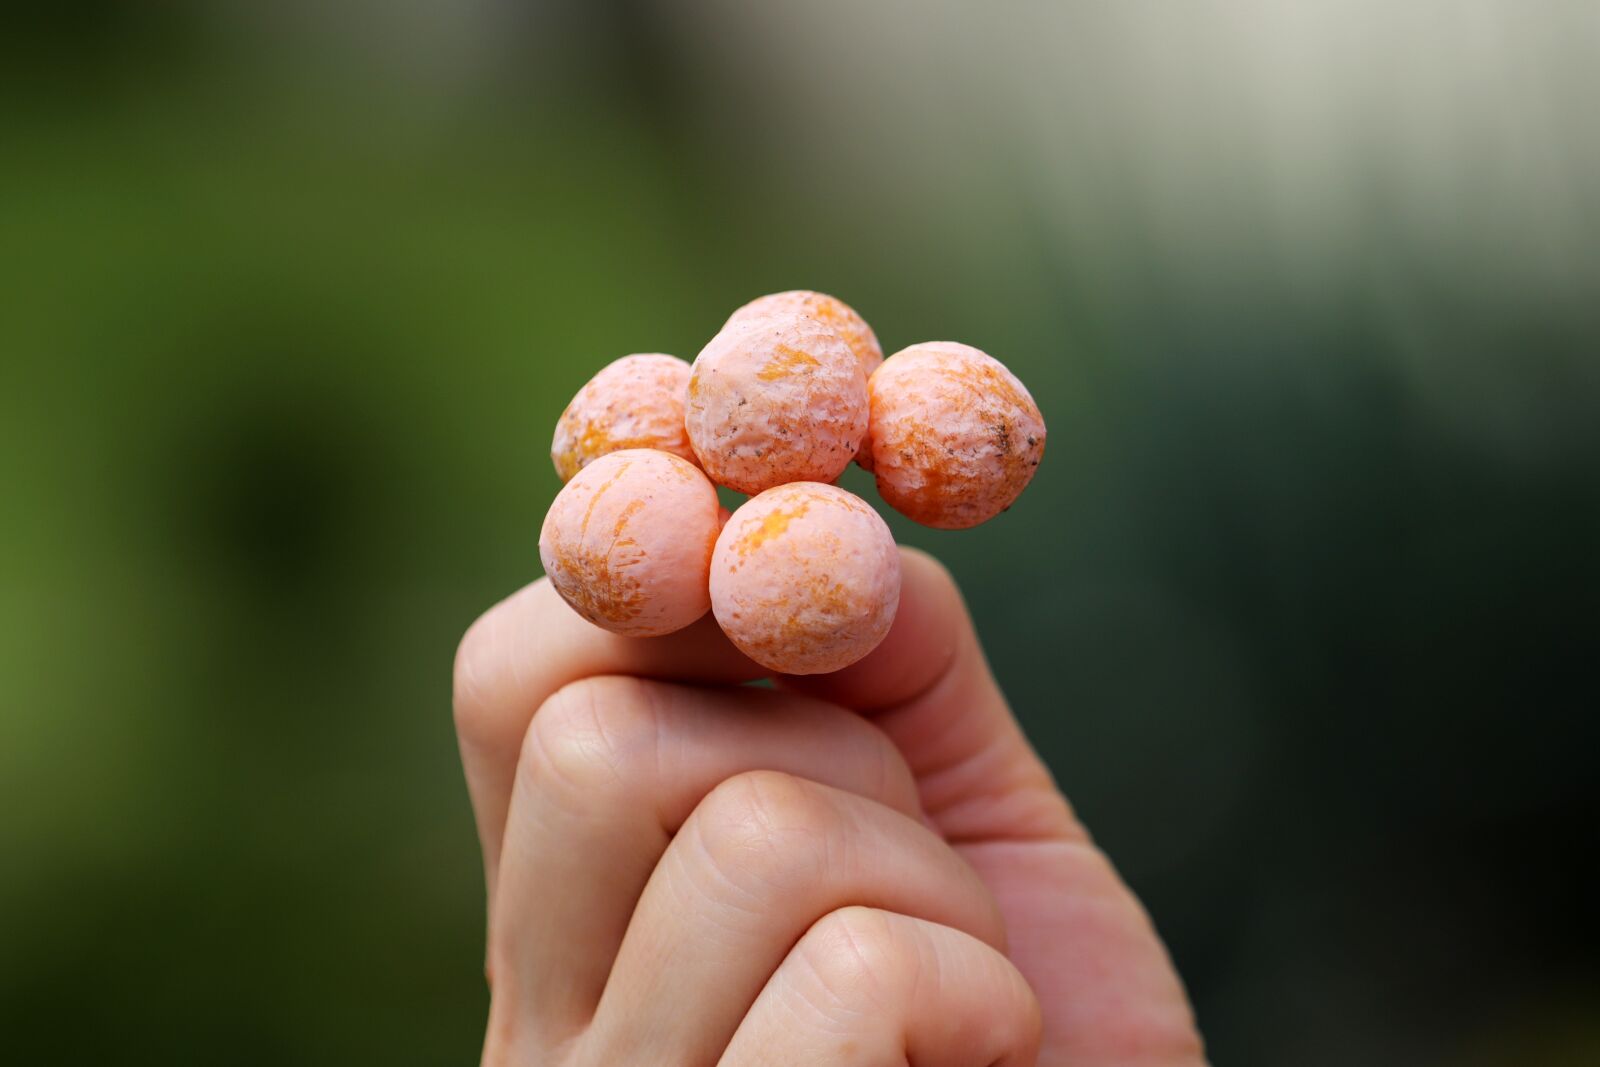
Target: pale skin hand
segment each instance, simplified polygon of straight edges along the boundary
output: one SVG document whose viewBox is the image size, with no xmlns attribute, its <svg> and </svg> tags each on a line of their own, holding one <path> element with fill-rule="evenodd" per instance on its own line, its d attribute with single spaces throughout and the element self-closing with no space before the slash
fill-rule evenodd
<svg viewBox="0 0 1600 1067">
<path fill-rule="evenodd" d="M 828 1065 L 1191 1067 L 1205 1062 L 1185 993 L 1145 912 L 1089 839 L 1017 725 L 990 674 L 955 585 L 932 558 L 906 550 L 901 611 L 886 641 L 865 660 L 834 675 L 782 680 L 778 691 L 732 687 L 764 673 L 730 646 L 710 619 L 662 639 L 617 638 L 580 620 L 541 579 L 491 610 L 466 634 L 457 657 L 454 714 L 490 885 L 487 964 L 492 994 L 485 1064 Z"/>
</svg>

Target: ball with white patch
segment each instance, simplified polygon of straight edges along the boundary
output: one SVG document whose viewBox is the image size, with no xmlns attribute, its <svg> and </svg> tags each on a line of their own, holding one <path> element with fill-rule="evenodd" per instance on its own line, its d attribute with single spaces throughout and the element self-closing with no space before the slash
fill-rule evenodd
<svg viewBox="0 0 1600 1067">
<path fill-rule="evenodd" d="M 951 342 L 928 342 L 908 347 L 888 358 L 873 376 L 870 385 L 874 476 L 883 499 L 902 514 L 924 525 L 944 529 L 963 529 L 978 525 L 1012 506 L 1032 478 L 1045 452 L 1046 430 L 1039 408 L 1023 384 L 999 361 L 972 346 Z"/>
<path fill-rule="evenodd" d="M 673 453 L 692 463 L 697 462 L 684 426 L 684 402 L 691 368 L 686 361 L 664 353 L 628 354 L 605 366 L 579 390 L 558 420 L 552 441 L 551 454 L 556 471 L 565 483 L 585 466 L 606 454 L 627 449 L 651 448 Z"/>
<path fill-rule="evenodd" d="M 814 674 L 836 671 L 864 657 L 884 639 L 894 621 L 900 594 L 900 555 L 888 526 L 870 505 L 847 491 L 825 484 L 798 481 L 766 490 L 740 507 L 722 530 L 712 558 L 710 588 L 713 612 L 721 628 L 739 649 L 762 666 L 785 674 Z"/>
<path fill-rule="evenodd" d="M 751 495 L 790 481 L 834 481 L 856 456 L 867 431 L 869 406 L 866 382 L 858 359 L 837 332 L 819 319 L 794 313 L 738 317 L 730 321 L 700 352 L 693 365 L 687 389 L 686 428 L 695 453 L 706 473 L 719 484 Z"/>
<path fill-rule="evenodd" d="M 565 486 L 553 501 L 540 532 L 539 551 L 547 575 L 560 596 L 586 620 L 615 633 L 631 636 L 658 636 L 683 628 L 703 616 L 710 607 L 708 587 L 710 559 L 722 522 L 715 488 L 700 470 L 681 457 L 657 450 L 639 449 L 611 452 L 584 466 Z"/>
</svg>

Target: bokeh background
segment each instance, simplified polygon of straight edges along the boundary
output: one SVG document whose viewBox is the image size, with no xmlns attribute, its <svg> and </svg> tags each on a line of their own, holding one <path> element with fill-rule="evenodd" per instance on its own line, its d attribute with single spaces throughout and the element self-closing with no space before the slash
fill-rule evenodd
<svg viewBox="0 0 1600 1067">
<path fill-rule="evenodd" d="M 1541 0 L 1379 0 L 1069 3 L 380 0 L 126 4 L 41 4 L 0 31 L 0 1032 L 10 1063 L 465 1064 L 477 1055 L 484 1012 L 478 860 L 448 712 L 454 642 L 481 608 L 537 575 L 536 529 L 557 484 L 546 455 L 553 419 L 590 372 L 630 350 L 694 355 L 732 308 L 763 291 L 806 286 L 836 292 L 865 312 L 890 350 L 925 339 L 963 339 L 1001 356 L 1027 380 L 1051 422 L 1051 448 L 1033 488 L 1006 517 L 960 536 L 894 524 L 963 579 L 1003 684 L 1076 805 L 1152 911 L 1188 982 L 1218 1064 L 1600 1063 L 1595 885 L 1597 628 L 1600 624 L 1600 9 Z"/>
</svg>

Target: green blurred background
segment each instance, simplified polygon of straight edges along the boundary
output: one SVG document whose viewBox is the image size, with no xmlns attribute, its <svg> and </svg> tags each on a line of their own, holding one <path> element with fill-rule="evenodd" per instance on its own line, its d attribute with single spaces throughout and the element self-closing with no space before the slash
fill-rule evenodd
<svg viewBox="0 0 1600 1067">
<path fill-rule="evenodd" d="M 1600 1062 L 1595 903 L 1595 668 L 1600 617 L 1600 10 L 1561 2 L 813 3 L 450 0 L 43 4 L 0 33 L 0 988 L 0 1034 L 10 1062 L 465 1063 L 476 1058 L 484 1013 L 479 866 L 447 705 L 454 642 L 479 610 L 537 574 L 536 529 L 557 484 L 546 454 L 554 417 L 593 370 L 630 350 L 694 355 L 733 307 L 767 290 L 820 287 L 858 306 L 891 350 L 920 339 L 962 339 L 999 355 L 1029 383 L 1052 425 L 1047 462 L 1014 511 L 973 533 L 895 530 L 945 559 L 965 583 L 998 673 L 1066 790 L 1152 911 L 1185 976 L 1219 1065 Z"/>
</svg>

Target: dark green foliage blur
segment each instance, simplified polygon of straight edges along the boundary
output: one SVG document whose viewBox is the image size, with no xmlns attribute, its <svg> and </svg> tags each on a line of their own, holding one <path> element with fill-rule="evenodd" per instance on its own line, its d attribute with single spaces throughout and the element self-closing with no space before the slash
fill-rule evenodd
<svg viewBox="0 0 1600 1067">
<path fill-rule="evenodd" d="M 694 355 L 734 306 L 771 289 L 820 287 L 856 305 L 892 350 L 922 339 L 966 340 L 1009 362 L 1039 399 L 1052 431 L 1040 475 L 1012 513 L 966 534 L 893 526 L 946 561 L 963 581 L 998 675 L 1080 813 L 1145 900 L 1188 982 L 1218 1064 L 1594 1063 L 1600 1057 L 1594 905 L 1600 528 L 1600 140 L 1593 125 L 1595 25 L 1564 4 L 1333 4 L 1308 28 L 1254 3 L 1024 5 L 993 22 L 958 5 L 822 5 L 811 17 L 730 3 L 49 5 L 0 33 L 0 1006 L 9 1063 L 471 1063 L 483 1027 L 482 884 L 448 708 L 453 645 L 477 612 L 538 574 L 536 529 L 558 484 L 546 455 L 554 418 L 591 372 L 632 350 Z"/>
</svg>

